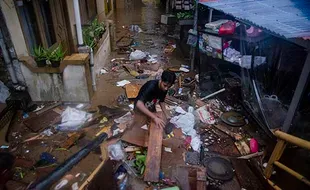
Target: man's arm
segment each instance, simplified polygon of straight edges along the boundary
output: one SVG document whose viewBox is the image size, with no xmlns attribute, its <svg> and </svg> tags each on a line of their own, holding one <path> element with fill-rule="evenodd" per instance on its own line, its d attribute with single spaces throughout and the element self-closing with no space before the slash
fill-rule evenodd
<svg viewBox="0 0 310 190">
<path fill-rule="evenodd" d="M 149 117 L 155 122 L 156 126 L 164 128 L 165 126 L 165 122 L 160 118 L 156 116 L 158 115 L 156 115 L 147 109 L 143 102 L 140 100 L 138 100 L 136 104 L 136 107 L 143 113 Z"/>
</svg>

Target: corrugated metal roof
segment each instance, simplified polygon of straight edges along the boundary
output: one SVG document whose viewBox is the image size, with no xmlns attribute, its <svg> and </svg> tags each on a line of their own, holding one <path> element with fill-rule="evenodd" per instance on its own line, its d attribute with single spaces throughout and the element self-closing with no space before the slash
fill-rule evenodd
<svg viewBox="0 0 310 190">
<path fill-rule="evenodd" d="M 201 2 L 199 3 L 209 7 L 223 12 L 227 14 L 231 15 L 240 20 L 256 26 L 260 27 L 273 33 L 282 36 L 286 38 L 294 38 L 301 37 L 310 36 L 310 0 L 212 0 L 207 2 Z"/>
</svg>

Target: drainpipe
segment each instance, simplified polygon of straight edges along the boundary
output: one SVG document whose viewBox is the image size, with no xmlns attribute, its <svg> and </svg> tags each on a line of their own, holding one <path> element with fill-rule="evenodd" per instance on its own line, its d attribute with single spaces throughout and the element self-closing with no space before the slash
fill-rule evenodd
<svg viewBox="0 0 310 190">
<path fill-rule="evenodd" d="M 13 83 L 13 84 L 17 84 L 18 83 L 16 75 L 14 70 L 13 67 L 9 54 L 6 47 L 5 43 L 3 39 L 3 35 L 1 29 L 0 31 L 0 47 L 2 50 L 2 52 L 6 66 L 8 70 L 10 77 Z"/>
<path fill-rule="evenodd" d="M 81 20 L 80 15 L 79 0 L 73 0 L 74 6 L 74 12 L 75 16 L 76 28 L 79 52 L 84 52 L 84 53 L 88 52 L 90 55 L 90 67 L 92 82 L 93 90 L 96 91 L 96 80 L 94 68 L 94 60 L 93 49 L 84 45 L 82 31 Z"/>
<path fill-rule="evenodd" d="M 76 28 L 78 43 L 79 46 L 83 46 L 84 42 L 83 41 L 82 31 L 81 20 L 80 15 L 79 0 L 73 0 L 74 6 L 74 12 L 75 16 Z"/>
<path fill-rule="evenodd" d="M 90 68 L 92 80 L 92 86 L 94 91 L 98 90 L 96 88 L 96 78 L 94 68 L 94 59 L 93 50 L 94 49 L 90 48 Z"/>
</svg>

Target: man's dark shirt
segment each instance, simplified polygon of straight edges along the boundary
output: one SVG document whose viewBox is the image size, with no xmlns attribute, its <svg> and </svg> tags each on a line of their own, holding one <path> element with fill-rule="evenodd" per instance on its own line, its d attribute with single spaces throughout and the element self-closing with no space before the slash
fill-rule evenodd
<svg viewBox="0 0 310 190">
<path fill-rule="evenodd" d="M 167 92 L 168 91 L 164 91 L 159 88 L 159 80 L 150 80 L 142 86 L 136 99 L 134 104 L 136 109 L 136 104 L 138 100 L 142 101 L 147 108 L 152 112 L 154 112 L 156 111 L 155 107 L 157 102 L 164 102 Z"/>
</svg>

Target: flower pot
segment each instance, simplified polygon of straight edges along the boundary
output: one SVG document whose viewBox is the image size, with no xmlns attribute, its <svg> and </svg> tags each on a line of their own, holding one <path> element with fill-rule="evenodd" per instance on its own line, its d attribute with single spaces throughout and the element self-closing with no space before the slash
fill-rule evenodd
<svg viewBox="0 0 310 190">
<path fill-rule="evenodd" d="M 40 67 L 45 67 L 46 65 L 46 60 L 38 60 L 40 61 L 36 60 L 37 66 Z"/>
<path fill-rule="evenodd" d="M 51 66 L 55 68 L 60 66 L 60 61 L 51 61 Z"/>
</svg>

